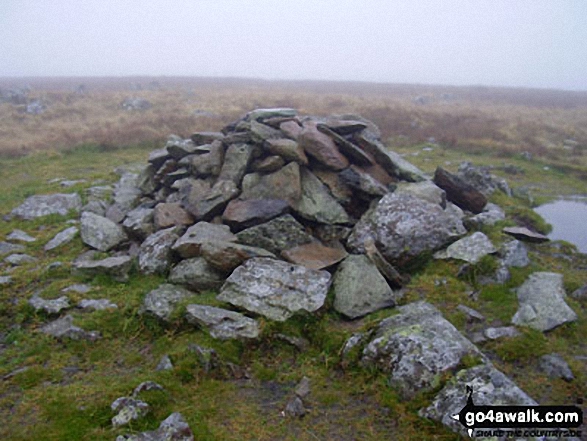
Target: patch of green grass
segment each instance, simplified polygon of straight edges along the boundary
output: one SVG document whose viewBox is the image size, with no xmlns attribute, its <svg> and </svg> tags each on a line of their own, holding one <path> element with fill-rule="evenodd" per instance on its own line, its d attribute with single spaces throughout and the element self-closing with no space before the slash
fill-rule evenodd
<svg viewBox="0 0 587 441">
<path fill-rule="evenodd" d="M 548 353 L 548 340 L 541 331 L 525 328 L 521 328 L 522 335 L 517 337 L 502 339 L 494 343 L 493 348 L 498 356 L 503 360 L 507 362 L 532 360 Z"/>
</svg>

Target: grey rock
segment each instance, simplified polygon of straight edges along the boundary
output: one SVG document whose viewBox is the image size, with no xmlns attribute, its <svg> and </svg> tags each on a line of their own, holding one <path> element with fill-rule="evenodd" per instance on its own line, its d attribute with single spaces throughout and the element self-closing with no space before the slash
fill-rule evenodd
<svg viewBox="0 0 587 441">
<path fill-rule="evenodd" d="M 514 325 L 527 326 L 544 332 L 552 329 L 565 323 L 576 321 L 578 318 L 576 313 L 569 307 L 565 301 L 565 293 L 563 285 L 563 278 L 562 274 L 543 272 L 538 272 L 530 275 L 523 285 L 516 289 L 519 303 L 519 309 L 511 320 Z"/>
<path fill-rule="evenodd" d="M 548 237 L 536 232 L 532 231 L 525 227 L 507 227 L 502 230 L 505 234 L 507 234 L 521 241 L 535 243 L 541 243 L 546 242 L 550 240 Z"/>
<path fill-rule="evenodd" d="M 343 246 L 335 247 L 328 247 L 316 241 L 314 242 L 298 246 L 281 252 L 281 256 L 286 260 L 292 263 L 302 265 L 308 268 L 318 270 L 334 266 L 339 262 L 346 258 L 348 254 Z"/>
<path fill-rule="evenodd" d="M 515 267 L 520 268 L 528 266 L 530 263 L 526 246 L 520 241 L 516 240 L 511 241 L 506 243 L 501 247 L 500 254 L 502 257 L 502 264 L 508 268 Z"/>
<path fill-rule="evenodd" d="M 544 372 L 548 377 L 553 378 L 561 378 L 569 382 L 574 380 L 574 376 L 569 366 L 563 358 L 559 354 L 553 353 L 540 357 L 538 366 L 540 370 Z"/>
<path fill-rule="evenodd" d="M 302 132 L 298 136 L 297 141 L 306 153 L 328 169 L 337 170 L 343 170 L 349 166 L 349 161 L 339 150 L 332 138 L 318 130 L 316 122 L 312 121 L 304 121 Z"/>
<path fill-rule="evenodd" d="M 402 195 L 388 194 L 383 197 L 374 209 L 366 212 L 355 226 L 346 244 L 356 253 L 364 253 L 365 249 L 364 244 L 371 241 L 377 244 L 379 250 L 389 262 L 403 266 L 412 261 L 423 253 L 435 251 L 466 232 L 460 220 L 443 210 L 440 206 L 409 195 Z"/>
<path fill-rule="evenodd" d="M 18 266 L 29 263 L 33 263 L 37 261 L 38 259 L 29 255 L 25 254 L 11 254 L 4 259 L 4 262 L 14 266 Z"/>
<path fill-rule="evenodd" d="M 352 319 L 366 315 L 377 310 L 395 305 L 397 297 L 373 263 L 365 255 L 350 255 L 340 264 L 333 278 L 334 296 L 334 310 Z"/>
<path fill-rule="evenodd" d="M 111 221 L 117 224 L 122 222 L 127 214 L 127 210 L 122 208 L 117 204 L 113 204 L 108 206 L 103 217 L 105 217 Z"/>
<path fill-rule="evenodd" d="M 157 288 L 149 292 L 145 297 L 142 305 L 140 309 L 140 313 L 145 314 L 150 314 L 164 321 L 168 321 L 178 303 L 194 295 L 194 293 L 176 285 L 168 284 L 162 284 Z"/>
<path fill-rule="evenodd" d="M 359 194 L 368 197 L 380 197 L 390 192 L 389 191 L 386 186 L 370 175 L 354 165 L 352 165 L 339 173 L 339 177 L 346 186 L 354 190 Z"/>
<path fill-rule="evenodd" d="M 297 114 L 297 110 L 290 108 L 261 108 L 250 111 L 246 114 L 245 119 L 248 121 L 254 121 L 265 120 L 270 118 L 281 117 L 295 117 Z"/>
<path fill-rule="evenodd" d="M 65 188 L 73 187 L 73 186 L 87 182 L 88 181 L 84 179 L 81 179 L 77 180 L 64 180 L 60 182 L 60 185 Z"/>
<path fill-rule="evenodd" d="M 459 304 L 457 307 L 457 309 L 465 314 L 467 318 L 467 321 L 471 322 L 476 321 L 480 322 L 485 321 L 485 317 L 480 313 L 474 309 L 470 308 L 465 305 Z"/>
<path fill-rule="evenodd" d="M 476 406 L 534 406 L 538 404 L 522 390 L 510 379 L 490 364 L 484 364 L 460 371 L 455 375 L 437 395 L 430 406 L 419 411 L 420 416 L 434 420 L 439 421 L 454 432 L 461 434 L 464 438 L 468 437 L 467 431 L 461 423 L 451 417 L 459 413 L 467 403 L 468 392 L 466 387 L 471 387 L 473 391 L 472 399 Z"/>
<path fill-rule="evenodd" d="M 280 333 L 275 334 L 275 338 L 287 343 L 296 348 L 298 351 L 303 352 L 310 346 L 310 342 L 306 339 L 302 337 L 297 337 Z"/>
<path fill-rule="evenodd" d="M 28 243 L 37 241 L 36 240 L 36 238 L 32 237 L 22 230 L 16 229 L 6 236 L 6 239 L 11 241 L 26 242 Z"/>
<path fill-rule="evenodd" d="M 456 370 L 464 356 L 476 356 L 484 359 L 483 355 L 471 342 L 461 335 L 455 327 L 446 320 L 436 308 L 426 302 L 416 302 L 398 308 L 399 314 L 380 321 L 374 335 L 363 351 L 361 362 L 365 366 L 374 366 L 390 374 L 390 384 L 397 388 L 404 398 L 411 398 L 417 393 L 434 387 L 439 375 Z"/>
<path fill-rule="evenodd" d="M 179 203 L 158 203 L 154 209 L 153 216 L 155 227 L 158 230 L 176 226 L 188 225 L 192 225 L 194 221 L 193 217 L 181 207 Z"/>
<path fill-rule="evenodd" d="M 169 356 L 168 355 L 164 355 L 160 360 L 155 369 L 155 371 L 163 371 L 172 370 L 174 366 Z"/>
<path fill-rule="evenodd" d="M 572 293 L 571 296 L 572 297 L 576 299 L 583 299 L 587 298 L 587 284 L 580 288 L 579 288 Z"/>
<path fill-rule="evenodd" d="M 140 98 L 128 98 L 121 103 L 121 107 L 125 110 L 130 111 L 144 111 L 149 109 L 153 106 L 148 100 Z"/>
<path fill-rule="evenodd" d="M 221 366 L 221 361 L 217 353 L 214 349 L 206 348 L 195 344 L 191 344 L 188 346 L 188 350 L 195 353 L 198 358 L 200 365 L 206 373 Z"/>
<path fill-rule="evenodd" d="M 263 257 L 276 258 L 274 254 L 261 248 L 244 245 L 232 242 L 214 241 L 210 241 L 203 244 L 201 248 L 201 254 L 209 264 L 221 271 L 228 273 L 233 270 L 247 260 L 256 257 Z"/>
<path fill-rule="evenodd" d="M 79 228 L 73 226 L 64 230 L 59 233 L 44 246 L 44 251 L 49 251 L 62 246 L 72 241 L 76 237 L 79 232 Z"/>
<path fill-rule="evenodd" d="M 287 416 L 296 417 L 302 417 L 306 414 L 306 410 L 302 401 L 299 396 L 295 396 L 290 399 L 286 405 L 284 412 Z"/>
<path fill-rule="evenodd" d="M 0 255 L 2 255 L 15 252 L 22 251 L 26 248 L 25 247 L 19 244 L 14 244 L 6 242 L 0 242 Z"/>
<path fill-rule="evenodd" d="M 312 236 L 306 232 L 304 226 L 297 221 L 290 215 L 288 214 L 274 219 L 268 222 L 244 230 L 236 234 L 239 242 L 246 245 L 255 246 L 265 249 L 277 255 L 283 250 L 293 248 L 313 241 Z"/>
<path fill-rule="evenodd" d="M 226 274 L 218 270 L 212 266 L 202 257 L 196 257 L 183 260 L 170 270 L 169 281 L 174 284 L 182 285 L 192 290 L 200 292 L 210 290 L 217 290 L 221 287 L 225 280 Z"/>
<path fill-rule="evenodd" d="M 133 390 L 132 397 L 135 398 L 141 394 L 142 392 L 149 391 L 153 391 L 157 390 L 160 391 L 164 391 L 165 389 L 159 384 L 155 382 L 151 381 L 146 381 L 141 383 Z"/>
<path fill-rule="evenodd" d="M 446 208 L 447 204 L 445 191 L 429 180 L 413 183 L 399 183 L 393 193 L 397 195 L 408 194 L 417 197 L 431 203 L 440 205 L 442 208 Z"/>
<path fill-rule="evenodd" d="M 296 396 L 300 397 L 302 399 L 306 398 L 310 393 L 310 380 L 308 377 L 304 376 L 297 385 L 294 392 Z"/>
<path fill-rule="evenodd" d="M 136 188 L 138 188 L 144 195 L 150 194 L 154 192 L 156 188 L 155 179 L 156 172 L 156 168 L 153 164 L 149 164 L 142 169 L 139 173 L 135 181 Z"/>
<path fill-rule="evenodd" d="M 116 441 L 194 441 L 194 435 L 188 424 L 180 413 L 173 413 L 162 422 L 157 430 L 153 431 L 143 432 L 139 434 L 117 436 Z"/>
<path fill-rule="evenodd" d="M 348 215 L 342 206 L 332 197 L 327 189 L 314 174 L 304 167 L 300 169 L 301 187 L 301 198 L 292 205 L 293 210 L 305 219 L 325 224 L 349 224 L 351 221 Z"/>
<path fill-rule="evenodd" d="M 487 199 L 485 195 L 469 184 L 457 176 L 448 172 L 441 167 L 437 167 L 434 177 L 434 183 L 446 192 L 447 199 L 455 204 L 464 210 L 468 210 L 475 214 L 482 212 L 487 203 Z"/>
<path fill-rule="evenodd" d="M 170 157 L 178 161 L 184 157 L 188 155 L 193 154 L 196 150 L 196 144 L 190 139 L 184 139 L 176 135 L 170 135 L 168 139 L 165 147 Z"/>
<path fill-rule="evenodd" d="M 140 419 L 144 417 L 149 413 L 150 409 L 149 405 L 146 402 L 129 397 L 120 397 L 111 404 L 112 411 L 117 412 L 117 415 L 113 417 L 111 421 L 114 428 L 129 424 L 131 421 Z"/>
<path fill-rule="evenodd" d="M 232 144 L 227 148 L 219 178 L 221 180 L 229 180 L 233 182 L 238 186 L 240 186 L 243 177 L 252 159 L 254 147 L 248 144 Z"/>
<path fill-rule="evenodd" d="M 210 220 L 215 216 L 221 214 L 228 202 L 238 196 L 240 192 L 234 182 L 230 180 L 218 180 L 212 188 L 195 199 L 184 202 L 184 208 L 198 220 Z"/>
<path fill-rule="evenodd" d="M 142 241 L 143 240 L 150 235 L 154 233 L 155 229 L 154 222 L 154 209 L 140 206 L 127 213 L 122 225 L 129 236 Z"/>
<path fill-rule="evenodd" d="M 277 155 L 286 161 L 289 162 L 293 161 L 301 165 L 308 165 L 308 159 L 302 147 L 295 141 L 291 139 L 279 138 L 281 139 L 269 139 L 264 143 L 264 147 L 273 155 Z"/>
<path fill-rule="evenodd" d="M 109 185 L 98 185 L 86 189 L 85 191 L 88 199 L 88 201 L 97 201 L 95 200 L 102 201 L 109 200 L 113 193 L 113 187 Z"/>
<path fill-rule="evenodd" d="M 135 173 L 125 172 L 121 177 L 119 181 L 115 186 L 114 193 L 114 202 L 125 214 L 137 206 L 142 195 L 142 191 L 139 187 L 139 174 Z"/>
<path fill-rule="evenodd" d="M 25 220 L 30 220 L 47 215 L 54 214 L 65 216 L 71 211 L 79 212 L 82 206 L 81 197 L 75 192 L 70 194 L 37 195 L 28 197 L 20 206 L 12 210 L 11 215 L 18 217 Z"/>
<path fill-rule="evenodd" d="M 190 138 L 198 146 L 212 143 L 217 140 L 223 140 L 224 136 L 221 132 L 199 132 L 192 134 Z"/>
<path fill-rule="evenodd" d="M 341 153 L 353 163 L 358 165 L 369 166 L 374 164 L 371 156 L 367 154 L 360 148 L 333 130 L 327 124 L 318 123 L 317 128 L 319 131 L 329 136 L 335 143 Z M 344 126 L 339 126 L 339 130 Z M 345 132 L 345 129 L 341 130 Z"/>
<path fill-rule="evenodd" d="M 73 325 L 73 318 L 70 314 L 65 316 L 47 324 L 41 327 L 40 331 L 45 334 L 55 337 L 59 339 L 84 340 L 94 341 L 100 338 L 99 332 L 93 331 L 86 331 L 78 327 Z"/>
<path fill-rule="evenodd" d="M 43 311 L 48 314 L 57 314 L 64 310 L 69 309 L 71 306 L 67 297 L 63 296 L 56 299 L 46 300 L 42 298 L 35 294 L 28 302 L 36 311 Z"/>
<path fill-rule="evenodd" d="M 278 171 L 270 174 L 251 173 L 244 176 L 242 184 L 242 192 L 241 199 L 245 200 L 254 199 L 282 199 L 288 201 L 292 206 L 300 200 L 302 192 L 301 185 L 300 166 L 295 162 L 291 162 Z"/>
<path fill-rule="evenodd" d="M 81 260 L 73 262 L 73 273 L 76 274 L 91 277 L 102 274 L 111 276 L 115 280 L 121 282 L 126 282 L 134 260 L 129 256 L 118 256 L 116 257 L 110 257 L 99 260 Z"/>
<path fill-rule="evenodd" d="M 485 226 L 491 226 L 497 223 L 497 222 L 505 220 L 506 217 L 504 211 L 500 207 L 495 204 L 491 203 L 487 203 L 485 207 L 482 212 L 471 217 L 466 220 L 467 227 L 476 228 L 481 228 Z"/>
<path fill-rule="evenodd" d="M 508 196 L 512 195 L 511 189 L 505 180 L 490 173 L 489 167 L 481 166 L 474 166 L 469 162 L 462 162 L 459 166 L 457 174 L 459 177 L 483 193 L 487 196 L 491 195 L 494 191 L 499 189 Z"/>
<path fill-rule="evenodd" d="M 208 329 L 210 335 L 214 338 L 225 340 L 228 339 L 236 339 L 240 338 L 249 339 L 257 338 L 260 331 L 258 323 L 254 320 L 236 312 L 210 306 L 191 304 L 186 307 L 186 320 L 191 323 Z"/>
<path fill-rule="evenodd" d="M 111 309 L 118 309 L 118 305 L 111 302 L 107 299 L 84 299 L 77 303 L 78 308 L 86 310 L 101 311 Z"/>
<path fill-rule="evenodd" d="M 461 239 L 453 243 L 446 249 L 435 254 L 434 257 L 438 259 L 453 259 L 462 260 L 469 263 L 474 264 L 478 262 L 485 256 L 497 252 L 497 250 L 486 235 L 481 232 L 476 232 L 471 235 Z"/>
<path fill-rule="evenodd" d="M 88 212 L 84 212 L 81 217 L 81 225 L 80 234 L 83 242 L 91 247 L 101 251 L 107 251 L 115 247 L 128 239 L 121 226 L 104 217 Z"/>
<path fill-rule="evenodd" d="M 62 289 L 61 292 L 66 293 L 70 292 L 74 292 L 80 294 L 85 294 L 91 291 L 92 290 L 91 286 L 84 284 L 74 284 Z"/>
<path fill-rule="evenodd" d="M 237 236 L 231 233 L 229 227 L 225 225 L 218 225 L 202 221 L 188 228 L 186 232 L 176 241 L 172 248 L 176 252 L 184 259 L 199 256 L 201 252 L 201 248 L 202 244 L 211 241 L 233 242 L 237 240 Z"/>
<path fill-rule="evenodd" d="M 522 335 L 513 325 L 508 327 L 492 327 L 488 328 L 483 331 L 483 336 L 488 339 L 493 340 L 504 338 L 511 338 L 516 337 Z"/>
<path fill-rule="evenodd" d="M 314 312 L 323 306 L 331 281 L 331 275 L 325 271 L 310 270 L 302 266 L 294 265 L 268 258 L 255 258 L 249 260 L 233 271 L 221 289 L 218 300 L 226 302 L 277 321 L 284 321 L 298 311 Z"/>
<path fill-rule="evenodd" d="M 154 169 L 159 169 L 165 162 L 171 158 L 171 157 L 168 152 L 167 149 L 163 148 L 164 149 L 160 149 L 152 151 L 149 155 L 148 161 L 156 168 Z"/>
<path fill-rule="evenodd" d="M 259 144 L 262 144 L 266 141 L 272 139 L 277 139 L 282 137 L 281 132 L 267 125 L 260 123 L 256 121 L 251 121 L 250 126 L 250 134 L 253 141 Z"/>
<path fill-rule="evenodd" d="M 12 282 L 12 277 L 10 276 L 0 276 L 0 286 L 7 286 L 11 284 Z"/>
<path fill-rule="evenodd" d="M 289 210 L 289 205 L 286 201 L 279 199 L 260 199 L 240 200 L 236 199 L 229 202 L 222 216 L 223 222 L 235 230 L 239 230 L 263 223 L 288 212 Z"/>
<path fill-rule="evenodd" d="M 148 274 L 162 274 L 166 273 L 172 263 L 172 246 L 179 238 L 175 228 L 173 227 L 167 229 L 161 230 L 147 237 L 140 247 L 138 261 L 141 272 Z"/>
</svg>

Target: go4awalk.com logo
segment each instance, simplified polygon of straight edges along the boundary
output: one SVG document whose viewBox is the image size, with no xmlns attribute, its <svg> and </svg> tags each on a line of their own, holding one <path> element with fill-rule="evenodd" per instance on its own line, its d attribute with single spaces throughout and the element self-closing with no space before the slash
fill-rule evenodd
<svg viewBox="0 0 587 441">
<path fill-rule="evenodd" d="M 583 411 L 577 406 L 479 406 L 474 404 L 472 396 L 473 390 L 467 385 L 467 392 L 468 396 L 466 406 L 458 413 L 451 417 L 460 422 L 467 430 L 470 437 L 509 437 L 513 438 L 524 437 L 581 437 L 581 431 L 577 429 L 583 424 Z"/>
</svg>

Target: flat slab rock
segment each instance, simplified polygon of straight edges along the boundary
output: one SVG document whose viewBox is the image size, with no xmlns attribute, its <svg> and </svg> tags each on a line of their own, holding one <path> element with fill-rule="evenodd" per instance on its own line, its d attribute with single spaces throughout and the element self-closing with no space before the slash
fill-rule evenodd
<svg viewBox="0 0 587 441">
<path fill-rule="evenodd" d="M 563 284 L 563 274 L 544 272 L 538 272 L 530 275 L 528 279 L 517 290 L 517 294 L 520 307 L 512 319 L 513 324 L 521 326 L 527 326 L 544 332 L 552 329 L 565 323 L 576 321 L 578 319 L 577 315 L 567 304 L 564 300 L 566 296 Z"/>
<path fill-rule="evenodd" d="M 314 312 L 323 306 L 331 281 L 331 275 L 325 271 L 312 270 L 305 267 L 267 258 L 252 258 L 234 270 L 221 289 L 217 299 L 277 321 L 285 321 L 295 313 L 299 311 Z"/>
<path fill-rule="evenodd" d="M 304 266 L 311 269 L 318 270 L 332 266 L 346 258 L 348 254 L 344 249 L 328 247 L 316 242 L 305 244 L 283 251 L 281 254 L 283 258 L 292 263 Z"/>
<path fill-rule="evenodd" d="M 471 235 L 461 239 L 448 246 L 447 249 L 436 253 L 434 256 L 437 259 L 453 259 L 462 260 L 469 263 L 474 264 L 478 263 L 484 256 L 497 252 L 497 250 L 487 236 L 481 232 L 476 232 Z"/>
<path fill-rule="evenodd" d="M 73 273 L 91 277 L 102 274 L 111 276 L 115 281 L 123 282 L 128 280 L 128 275 L 132 267 L 133 259 L 129 256 L 116 256 L 98 260 L 80 260 L 73 263 Z"/>
<path fill-rule="evenodd" d="M 7 242 L 2 242 L 4 241 L 0 242 L 0 256 L 6 254 L 12 253 L 20 251 L 22 251 L 26 248 L 22 245 L 18 244 L 14 244 Z"/>
<path fill-rule="evenodd" d="M 12 210 L 11 215 L 18 217 L 25 220 L 31 220 L 40 217 L 52 214 L 56 214 L 66 216 L 70 210 L 79 212 L 82 206 L 82 200 L 78 193 L 72 193 L 70 194 L 36 195 L 28 197 L 19 207 Z"/>
<path fill-rule="evenodd" d="M 76 226 L 72 226 L 60 232 L 44 246 L 44 251 L 49 251 L 59 247 L 69 242 L 75 238 L 79 231 L 79 230 Z"/>
<path fill-rule="evenodd" d="M 541 243 L 546 242 L 550 240 L 549 238 L 539 233 L 532 231 L 525 227 L 507 227 L 502 230 L 505 234 L 507 234 L 521 241 L 529 242 L 534 243 Z"/>
<path fill-rule="evenodd" d="M 150 314 L 164 321 L 168 321 L 177 304 L 183 300 L 188 298 L 194 295 L 194 293 L 184 288 L 170 284 L 162 284 L 157 288 L 149 292 L 145 297 L 139 312 L 145 314 L 145 313 Z"/>
<path fill-rule="evenodd" d="M 186 307 L 186 320 L 190 323 L 207 328 L 211 336 L 214 338 L 225 340 L 238 338 L 253 339 L 258 337 L 260 331 L 258 323 L 254 320 L 236 312 L 210 306 L 191 304 Z"/>
<path fill-rule="evenodd" d="M 459 365 L 463 357 L 467 355 L 477 356 L 484 360 L 483 354 L 450 323 L 442 315 L 435 307 L 425 302 L 416 302 L 398 308 L 399 314 L 382 320 L 376 330 L 375 334 L 363 351 L 361 361 L 364 366 L 374 366 L 390 374 L 390 381 L 401 393 L 406 398 L 412 398 L 416 393 L 433 388 L 441 374 L 455 370 Z"/>
<path fill-rule="evenodd" d="M 176 241 L 172 247 L 182 258 L 196 257 L 200 255 L 202 244 L 211 241 L 235 242 L 237 238 L 234 234 L 230 232 L 230 228 L 225 225 L 219 225 L 201 221 L 192 226 Z"/>
<path fill-rule="evenodd" d="M 95 331 L 86 331 L 79 327 L 73 325 L 74 318 L 70 315 L 65 316 L 47 324 L 41 327 L 40 331 L 45 334 L 50 335 L 59 339 L 85 340 L 94 341 L 100 338 L 100 333 Z"/>
</svg>

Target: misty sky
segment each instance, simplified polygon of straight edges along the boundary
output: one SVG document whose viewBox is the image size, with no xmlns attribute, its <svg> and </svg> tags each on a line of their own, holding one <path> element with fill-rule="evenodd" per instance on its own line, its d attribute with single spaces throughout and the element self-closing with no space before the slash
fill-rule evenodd
<svg viewBox="0 0 587 441">
<path fill-rule="evenodd" d="M 0 0 L 0 76 L 73 76 L 172 75 L 372 81 L 381 82 L 514 86 L 587 90 L 587 0 L 202 0 Z"/>
</svg>

